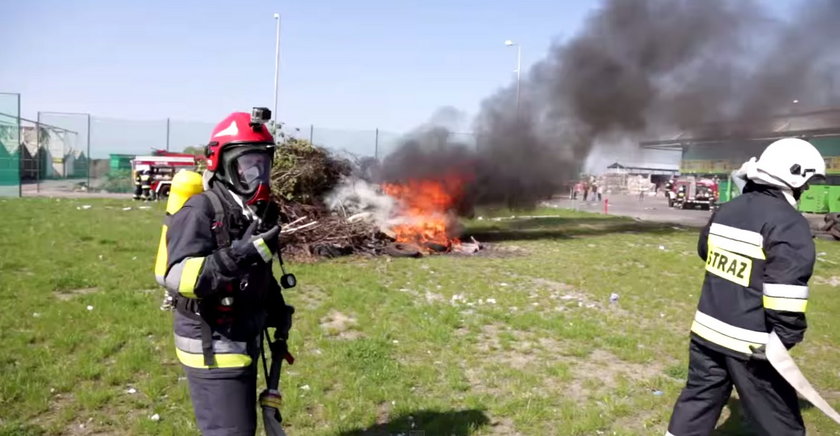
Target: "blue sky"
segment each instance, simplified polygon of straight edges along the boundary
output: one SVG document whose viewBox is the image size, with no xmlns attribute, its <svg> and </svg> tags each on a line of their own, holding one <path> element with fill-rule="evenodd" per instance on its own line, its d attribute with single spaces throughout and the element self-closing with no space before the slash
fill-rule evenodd
<svg viewBox="0 0 840 436">
<path fill-rule="evenodd" d="M 272 104 L 274 61 L 274 11 L 282 12 L 280 95 L 280 117 L 291 124 L 404 131 L 424 121 L 439 107 L 449 104 L 474 115 L 482 99 L 513 79 L 515 49 L 504 47 L 504 39 L 515 39 L 523 45 L 523 69 L 543 56 L 552 41 L 572 35 L 597 2 L 536 0 L 515 2 L 463 1 L 316 1 L 161 1 L 30 0 L 1 2 L 0 9 L 0 34 L 4 61 L 0 66 L 0 91 L 21 92 L 23 116 L 33 116 L 38 111 L 87 111 L 103 117 L 142 119 L 172 119 L 214 121 L 233 110 Z"/>
</svg>

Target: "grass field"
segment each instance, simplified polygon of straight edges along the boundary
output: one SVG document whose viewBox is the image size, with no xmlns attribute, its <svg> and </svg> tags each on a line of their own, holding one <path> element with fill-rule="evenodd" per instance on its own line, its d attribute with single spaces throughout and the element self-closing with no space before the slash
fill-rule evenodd
<svg viewBox="0 0 840 436">
<path fill-rule="evenodd" d="M 696 230 L 565 211 L 535 211 L 534 215 L 553 214 L 557 217 L 472 221 L 466 228 L 492 247 L 476 256 L 436 256 L 419 259 L 349 258 L 292 266 L 301 284 L 286 297 L 298 309 L 290 345 L 298 361 L 283 374 L 286 427 L 291 435 L 423 434 L 428 435 L 663 435 L 672 406 L 686 376 L 688 332 L 702 278 L 702 264 L 695 254 Z M 137 203 L 113 200 L 0 199 L 0 304 L 0 435 L 96 434 L 197 435 L 183 373 L 174 358 L 169 313 L 159 310 L 162 292 L 155 286 L 151 271 L 161 220 L 160 205 L 138 210 Z M 840 402 L 840 304 L 835 286 L 840 282 L 840 244 L 818 240 L 819 259 L 812 287 L 807 340 L 792 353 L 812 382 L 836 407 Z M 745 434 L 736 399 L 725 409 L 717 435 Z M 811 434 L 840 434 L 838 427 L 811 407 L 803 411 Z"/>
</svg>

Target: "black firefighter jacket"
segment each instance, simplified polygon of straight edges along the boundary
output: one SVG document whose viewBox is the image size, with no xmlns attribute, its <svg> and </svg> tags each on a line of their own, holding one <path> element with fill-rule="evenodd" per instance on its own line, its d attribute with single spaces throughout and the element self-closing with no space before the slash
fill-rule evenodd
<svg viewBox="0 0 840 436">
<path fill-rule="evenodd" d="M 271 262 L 246 265 L 234 256 L 230 248 L 218 246 L 214 226 L 222 223 L 214 222 L 214 209 L 205 192 L 191 197 L 180 210 L 171 217 L 167 233 L 168 267 L 166 277 L 167 291 L 177 299 L 186 299 L 186 306 L 176 304 L 177 308 L 187 307 L 187 310 L 175 310 L 174 327 L 176 350 L 180 361 L 187 366 L 195 368 L 208 368 L 202 356 L 202 322 L 206 322 L 212 331 L 215 365 L 208 367 L 231 368 L 249 366 L 255 356 L 257 340 L 261 331 L 269 324 L 276 327 L 277 320 L 282 320 L 286 308 L 280 287 L 273 276 Z M 250 223 L 226 189 L 217 183 L 210 188 L 221 198 L 226 214 L 225 220 L 231 241 L 237 240 Z"/>
<path fill-rule="evenodd" d="M 722 205 L 702 231 L 698 243 L 698 253 L 706 263 L 706 272 L 701 295 L 691 330 L 693 339 L 709 347 L 736 357 L 748 358 L 755 349 L 767 343 L 769 332 L 775 331 L 785 346 L 789 348 L 801 341 L 807 327 L 805 313 L 809 291 L 808 284 L 815 262 L 815 248 L 808 222 L 786 199 L 779 189 L 748 183 L 742 195 Z"/>
</svg>

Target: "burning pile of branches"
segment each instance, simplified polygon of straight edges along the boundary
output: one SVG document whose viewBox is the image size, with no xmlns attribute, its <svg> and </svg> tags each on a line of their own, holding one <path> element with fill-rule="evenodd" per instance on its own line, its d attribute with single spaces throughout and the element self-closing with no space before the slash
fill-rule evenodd
<svg viewBox="0 0 840 436">
<path fill-rule="evenodd" d="M 277 149 L 272 176 L 272 190 L 282 228 L 280 238 L 284 253 L 299 259 L 307 259 L 355 254 L 385 254 L 401 257 L 416 257 L 435 252 L 475 253 L 480 247 L 476 241 L 464 243 L 457 239 L 460 229 L 457 217 L 458 204 L 463 198 L 465 176 L 455 171 L 434 177 L 393 180 L 381 184 L 368 181 L 376 178 L 378 162 L 363 161 L 353 162 L 335 155 L 304 140 L 289 138 Z"/>
<path fill-rule="evenodd" d="M 280 220 L 283 225 L 280 238 L 285 253 L 295 258 L 332 257 L 356 253 L 378 254 L 385 245 L 391 241 L 381 232 L 377 224 L 360 216 L 349 215 L 344 211 L 331 209 L 324 201 L 328 194 L 336 189 L 344 178 L 349 177 L 353 170 L 354 164 L 304 140 L 289 137 L 282 146 L 278 147 L 272 172 L 272 192 L 279 211 Z"/>
</svg>

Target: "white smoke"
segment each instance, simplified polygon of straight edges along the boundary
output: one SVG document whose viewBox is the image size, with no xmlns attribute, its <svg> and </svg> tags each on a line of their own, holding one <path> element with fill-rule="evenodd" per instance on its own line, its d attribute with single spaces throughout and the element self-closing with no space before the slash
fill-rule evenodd
<svg viewBox="0 0 840 436">
<path fill-rule="evenodd" d="M 395 199 L 382 192 L 378 186 L 358 178 L 344 177 L 335 189 L 328 194 L 324 200 L 327 207 L 332 211 L 344 214 L 347 217 L 359 217 L 359 219 L 368 219 L 376 224 L 381 228 L 390 228 L 394 223 L 394 217 L 397 213 L 398 203 Z"/>
</svg>

